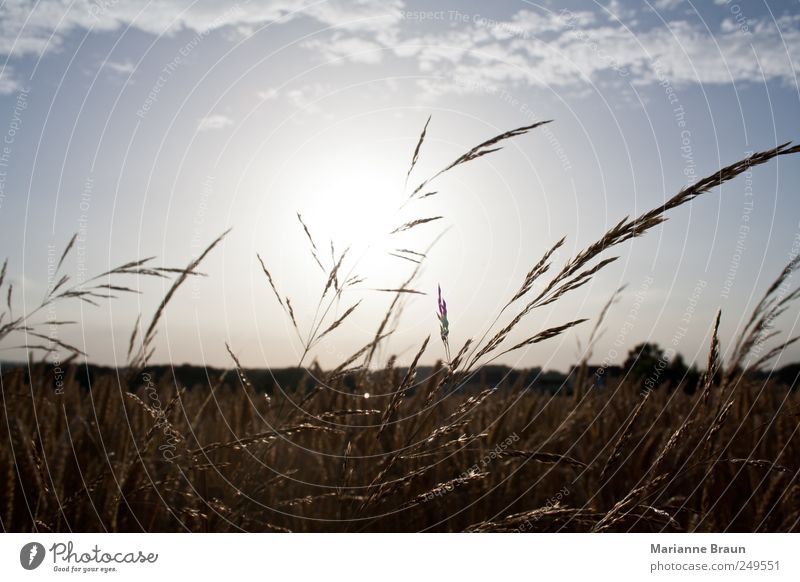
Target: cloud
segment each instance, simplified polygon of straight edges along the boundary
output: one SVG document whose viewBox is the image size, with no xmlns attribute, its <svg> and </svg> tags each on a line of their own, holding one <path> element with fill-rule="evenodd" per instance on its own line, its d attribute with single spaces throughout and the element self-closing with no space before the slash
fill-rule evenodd
<svg viewBox="0 0 800 582">
<path fill-rule="evenodd" d="M 277 98 L 279 93 L 276 89 L 272 88 L 268 88 L 268 89 L 260 91 L 257 94 L 258 98 L 264 100 L 271 100 Z"/>
<path fill-rule="evenodd" d="M 103 64 L 103 68 L 113 73 L 120 75 L 129 75 L 136 70 L 136 66 L 133 62 L 129 61 L 121 62 L 111 61 L 107 61 Z"/>
<path fill-rule="evenodd" d="M 657 27 L 630 29 L 620 23 L 596 19 L 591 14 L 563 12 L 538 14 L 523 10 L 506 21 L 486 23 L 473 20 L 458 27 L 409 38 L 391 48 L 398 58 L 414 59 L 420 71 L 438 79 L 420 82 L 429 89 L 436 84 L 438 92 L 464 93 L 499 86 L 557 87 L 584 90 L 593 83 L 630 83 L 638 85 L 652 84 L 666 79 L 674 85 L 780 82 L 795 84 L 800 54 L 800 20 L 789 17 L 753 22 L 747 27 L 728 24 L 712 36 L 703 23 L 678 20 Z"/>
<path fill-rule="evenodd" d="M 0 95 L 6 95 L 14 93 L 20 89 L 21 85 L 19 81 L 15 77 L 14 71 L 7 63 L 4 67 L 0 68 Z"/>
<path fill-rule="evenodd" d="M 418 79 L 419 97 L 429 100 L 448 94 L 488 93 L 517 88 L 546 87 L 585 96 L 597 85 L 604 87 L 646 86 L 666 81 L 676 87 L 697 84 L 731 84 L 773 82 L 796 84 L 797 65 L 800 61 L 800 16 L 781 16 L 774 20 L 751 20 L 744 23 L 731 20 L 729 11 L 719 11 L 718 29 L 711 35 L 704 21 L 679 18 L 646 27 L 629 20 L 621 22 L 600 7 L 593 12 L 562 10 L 555 11 L 523 9 L 501 20 L 474 13 L 459 13 L 459 19 L 447 16 L 423 24 L 402 11 L 400 20 L 392 20 L 392 30 L 375 31 L 365 27 L 355 31 L 344 27 L 301 44 L 321 61 L 337 66 L 373 64 L 396 60 L 388 65 L 408 70 L 408 63 L 426 78 Z M 317 109 L 307 95 L 318 94 L 318 88 L 304 87 L 283 95 L 295 106 L 310 112 Z M 607 7 L 618 16 L 630 10 L 613 1 Z M 664 9 L 676 9 L 678 2 L 662 1 L 657 5 Z"/>
<path fill-rule="evenodd" d="M 685 3 L 685 0 L 656 0 L 654 3 L 654 7 L 660 11 L 668 11 L 673 10 Z"/>
<path fill-rule="evenodd" d="M 308 116 L 321 115 L 325 118 L 333 119 L 330 115 L 325 113 L 323 102 L 335 93 L 335 88 L 330 83 L 313 82 L 279 90 L 270 88 L 257 92 L 255 96 L 264 101 L 280 99 L 289 106 L 292 110 L 295 121 L 305 120 Z"/>
<path fill-rule="evenodd" d="M 322 83 L 314 83 L 286 91 L 285 96 L 290 105 L 306 114 L 311 114 L 323 111 L 319 102 L 323 100 L 330 95 L 333 89 L 330 85 Z"/>
<path fill-rule="evenodd" d="M 330 0 L 322 2 L 309 0 L 271 0 L 267 2 L 237 2 L 232 4 L 226 0 L 206 0 L 199 2 L 184 0 L 151 0 L 145 8 L 139 0 L 79 0 L 69 3 L 58 0 L 10 0 L 0 4 L 0 55 L 22 56 L 32 54 L 36 55 L 61 48 L 66 37 L 78 29 L 97 32 L 110 31 L 128 27 L 156 35 L 168 35 L 186 29 L 202 33 L 226 27 L 243 27 L 280 20 L 287 21 L 302 18 L 311 18 L 323 24 L 353 32 L 364 30 L 380 31 L 400 19 L 401 0 Z"/>
<path fill-rule="evenodd" d="M 624 21 L 628 24 L 634 23 L 637 15 L 636 2 L 632 8 L 624 5 L 618 0 L 610 0 L 605 7 L 604 14 L 608 20 L 617 22 Z"/>
<path fill-rule="evenodd" d="M 200 132 L 207 131 L 214 131 L 223 129 L 232 125 L 235 122 L 230 118 L 224 115 L 218 114 L 214 114 L 200 119 L 197 130 Z"/>
<path fill-rule="evenodd" d="M 340 33 L 336 33 L 329 39 L 324 41 L 316 39 L 302 43 L 304 48 L 317 51 L 322 56 L 323 60 L 329 61 L 335 64 L 342 64 L 348 62 L 367 64 L 378 64 L 382 59 L 384 47 L 376 42 L 370 41 L 354 36 L 345 36 Z"/>
<path fill-rule="evenodd" d="M 390 29 L 401 22 L 404 3 L 400 0 L 329 0 L 322 2 L 318 2 L 306 9 L 305 14 L 340 30 L 355 31 L 370 31 L 377 33 Z"/>
<path fill-rule="evenodd" d="M 231 33 L 250 30 L 267 22 L 309 20 L 323 25 L 323 30 L 300 46 L 323 62 L 339 65 L 373 65 L 394 59 L 438 80 L 438 92 L 464 92 L 468 86 L 507 85 L 518 87 L 553 87 L 583 92 L 594 83 L 652 84 L 665 77 L 674 85 L 706 83 L 719 84 L 771 81 L 796 84 L 797 64 L 800 60 L 800 18 L 795 15 L 737 21 L 727 9 L 718 8 L 717 30 L 710 34 L 704 21 L 676 19 L 653 26 L 638 23 L 629 5 L 613 0 L 590 11 L 547 10 L 527 8 L 496 19 L 476 13 L 466 13 L 467 19 L 422 23 L 408 16 L 402 0 L 281 0 L 231 3 L 221 0 L 153 0 L 145 11 L 137 0 L 77 0 L 68 4 L 59 0 L 18 0 L 0 4 L 0 55 L 16 56 L 59 49 L 74 30 L 111 31 L 127 26 L 155 35 L 174 34 L 184 29 L 203 34 L 219 29 Z M 679 5 L 677 0 L 655 0 L 658 8 L 672 9 Z M 6 92 L 14 89 L 14 77 L 8 74 L 0 88 Z M 107 64 L 110 70 L 126 73 L 129 62 Z M 419 82 L 430 87 L 435 83 L 429 80 Z M 307 105 L 305 98 L 293 99 Z"/>
</svg>

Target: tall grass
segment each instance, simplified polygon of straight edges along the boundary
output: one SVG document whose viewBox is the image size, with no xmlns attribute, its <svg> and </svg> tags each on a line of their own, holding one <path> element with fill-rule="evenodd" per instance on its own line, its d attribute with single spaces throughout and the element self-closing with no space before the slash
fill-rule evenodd
<svg viewBox="0 0 800 582">
<path fill-rule="evenodd" d="M 787 289 L 799 259 L 793 259 L 767 290 L 724 363 L 716 315 L 705 373 L 696 392 L 688 394 L 679 386 L 645 393 L 627 377 L 597 391 L 584 363 L 573 382 L 552 396 L 509 382 L 467 390 L 463 387 L 499 356 L 547 340 L 585 322 L 580 318 L 535 332 L 509 346 L 511 332 L 526 323 L 527 316 L 588 283 L 616 259 L 607 252 L 665 222 L 668 212 L 759 164 L 800 150 L 785 144 L 734 163 L 684 189 L 662 205 L 634 218 L 626 217 L 560 267 L 553 264 L 561 239 L 544 251 L 486 330 L 451 351 L 444 292 L 436 298 L 445 358 L 428 374 L 420 374 L 419 363 L 432 349 L 430 338 L 422 339 L 409 367 L 399 368 L 393 357 L 379 363 L 379 350 L 401 322 L 404 300 L 423 293 L 412 286 L 431 248 L 392 251 L 414 265 L 398 288 L 377 290 L 394 295 L 386 313 L 362 347 L 329 371 L 313 366 L 298 384 L 266 392 L 249 381 L 231 346 L 228 350 L 238 381 L 233 391 L 223 377 L 209 376 L 207 386 L 180 386 L 171 377 L 153 378 L 147 367 L 160 317 L 179 288 L 222 237 L 184 269 L 147 271 L 146 261 L 133 262 L 107 274 L 178 275 L 147 327 L 137 325 L 130 341 L 130 365 L 120 373 L 96 377 L 86 389 L 76 380 L 76 366 L 68 366 L 56 392 L 52 367 L 43 361 L 5 370 L 0 377 L 2 408 L 0 523 L 5 531 L 798 531 L 800 527 L 800 448 L 797 419 L 800 394 L 754 373 L 763 368 L 797 338 L 775 342 L 774 320 L 792 306 L 800 291 Z M 312 231 L 298 214 L 316 265 L 324 272 L 318 304 L 308 327 L 300 328 L 290 298 L 285 296 L 260 255 L 257 259 L 271 291 L 303 345 L 302 365 L 321 339 L 345 326 L 359 302 L 338 309 L 343 289 L 359 289 L 363 279 L 345 267 L 348 249 L 324 258 Z M 500 149 L 504 141 L 537 129 L 539 122 L 488 139 L 410 190 L 404 206 L 419 205 L 421 215 L 395 228 L 397 233 L 439 220 L 422 212 L 430 184 L 444 173 Z M 9 298 L 0 340 L 26 331 L 33 314 L 13 317 Z M 91 300 L 101 287 L 64 289 L 65 281 L 51 292 L 52 300 Z M 412 177 L 429 131 L 429 119 L 415 147 L 407 177 Z M 602 310 L 587 338 L 591 348 L 616 293 Z"/>
</svg>

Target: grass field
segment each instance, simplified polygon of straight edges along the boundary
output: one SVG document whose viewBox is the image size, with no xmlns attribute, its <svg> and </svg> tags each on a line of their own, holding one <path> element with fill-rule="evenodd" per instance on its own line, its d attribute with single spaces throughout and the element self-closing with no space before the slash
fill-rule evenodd
<svg viewBox="0 0 800 582">
<path fill-rule="evenodd" d="M 357 398 L 333 381 L 329 389 L 308 391 L 303 413 L 285 403 L 278 392 L 269 404 L 263 395 L 246 386 L 237 391 L 177 390 L 169 381 L 154 383 L 145 376 L 139 389 L 129 394 L 112 375 L 97 380 L 88 392 L 66 379 L 63 395 L 54 396 L 52 377 L 41 367 L 33 367 L 30 378 L 23 367 L 3 376 L 2 457 L 4 476 L 1 520 L 5 531 L 466 531 L 798 531 L 800 516 L 798 410 L 800 394 L 777 385 L 740 380 L 728 387 L 711 384 L 707 397 L 660 389 L 643 398 L 635 386 L 624 385 L 554 397 L 508 386 L 469 395 L 440 396 L 447 371 L 422 380 L 385 423 L 380 422 L 391 397 L 377 397 L 401 386 L 403 373 L 390 369 L 360 377 L 358 389 L 377 395 Z"/>
</svg>

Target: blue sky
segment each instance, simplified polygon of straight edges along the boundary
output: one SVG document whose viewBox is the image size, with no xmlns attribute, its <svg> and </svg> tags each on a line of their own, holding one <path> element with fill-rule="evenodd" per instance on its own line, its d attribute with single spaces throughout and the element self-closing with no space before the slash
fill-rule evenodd
<svg viewBox="0 0 800 582">
<path fill-rule="evenodd" d="M 432 251 L 416 287 L 429 295 L 411 298 L 387 352 L 407 358 L 425 336 L 437 332 L 434 291 L 440 282 L 450 305 L 453 343 L 480 336 L 544 250 L 565 234 L 562 262 L 619 220 L 657 205 L 688 183 L 754 151 L 800 138 L 797 72 L 800 59 L 800 9 L 789 2 L 495 2 L 199 2 L 45 1 L 0 4 L 0 128 L 6 147 L 0 194 L 0 232 L 15 288 L 15 310 L 30 308 L 46 289 L 48 245 L 62 246 L 80 230 L 79 250 L 65 266 L 76 277 L 97 274 L 134 258 L 156 255 L 161 265 L 182 266 L 228 226 L 234 231 L 202 267 L 209 277 L 193 280 L 176 298 L 160 331 L 155 361 L 229 363 L 223 342 L 230 342 L 247 366 L 295 364 L 300 347 L 255 261 L 260 252 L 306 328 L 325 278 L 313 261 L 294 213 L 301 212 L 321 247 L 355 248 L 349 268 L 366 281 L 342 299 L 339 312 L 363 298 L 352 320 L 319 346 L 316 356 L 327 366 L 359 347 L 373 334 L 390 297 L 373 289 L 396 287 L 408 275 L 410 263 L 386 255 L 387 247 L 423 248 L 445 228 L 449 229 Z M 520 337 L 578 316 L 595 317 L 615 288 L 629 286 L 610 313 L 593 359 L 620 361 L 633 345 L 649 339 L 667 345 L 684 326 L 676 347 L 689 360 L 704 361 L 715 309 L 723 308 L 723 348 L 796 247 L 800 233 L 799 160 L 783 157 L 674 212 L 662 228 L 619 249 L 620 260 L 585 288 L 527 320 Z M 122 361 L 137 314 L 152 315 L 167 283 L 126 280 L 144 293 L 95 307 L 60 305 L 59 315 L 81 323 L 59 332 L 104 364 Z M 454 171 L 436 182 L 437 196 L 399 212 L 410 155 L 427 116 L 433 116 L 414 177 L 422 180 L 483 139 L 515 127 L 550 118 L 554 123 L 508 143 L 503 150 Z M 565 368 L 575 361 L 589 328 L 576 331 L 501 361 L 511 365 Z M 390 227 L 422 215 L 446 218 L 389 240 Z M 786 332 L 797 331 L 794 311 L 779 323 Z M 798 350 L 783 355 L 780 364 L 798 359 Z"/>
</svg>

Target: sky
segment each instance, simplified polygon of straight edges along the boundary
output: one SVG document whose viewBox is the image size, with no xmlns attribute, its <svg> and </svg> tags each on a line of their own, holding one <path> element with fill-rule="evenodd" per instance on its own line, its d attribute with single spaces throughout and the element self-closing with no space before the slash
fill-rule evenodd
<svg viewBox="0 0 800 582">
<path fill-rule="evenodd" d="M 398 288 L 416 265 L 391 253 L 398 248 L 428 252 L 401 316 L 381 355 L 408 361 L 428 334 L 434 339 L 422 360 L 427 364 L 444 357 L 436 315 L 437 284 L 448 303 L 452 346 L 498 329 L 513 312 L 496 317 L 529 270 L 555 241 L 568 237 L 556 256 L 553 271 L 619 221 L 659 205 L 683 187 L 755 151 L 800 138 L 800 6 L 795 2 L 575 2 L 247 1 L 5 0 L 0 7 L 0 230 L 15 314 L 31 311 L 46 293 L 54 259 L 76 232 L 77 243 L 61 268 L 78 284 L 128 261 L 155 256 L 153 266 L 184 267 L 228 227 L 233 229 L 173 298 L 158 329 L 153 361 L 229 366 L 226 341 L 246 367 L 289 366 L 299 363 L 329 270 L 348 247 L 340 272 L 360 279 L 331 304 L 321 331 L 358 302 L 358 307 L 303 359 L 334 367 L 371 339 L 394 295 L 380 290 Z M 595 362 L 620 363 L 634 345 L 649 340 L 679 351 L 688 362 L 705 363 L 715 312 L 722 308 L 721 338 L 724 352 L 769 284 L 800 247 L 800 158 L 784 157 L 760 167 L 674 211 L 660 228 L 605 254 L 620 257 L 584 287 L 525 318 L 508 343 L 577 318 L 596 318 L 617 287 L 628 285 L 609 311 L 590 357 Z M 84 350 L 95 363 L 123 365 L 137 316 L 149 322 L 171 281 L 123 275 L 112 282 L 142 291 L 93 306 L 77 301 L 61 302 L 36 317 L 77 321 L 52 333 Z M 549 341 L 506 355 L 496 363 L 564 370 L 583 356 L 592 321 Z M 413 188 L 477 144 L 502 132 L 544 120 L 553 122 L 504 143 L 503 149 L 454 169 L 429 184 L 435 195 L 404 205 Z M 290 297 L 299 334 L 269 287 L 257 257 L 268 267 L 282 299 Z M 3 340 L 4 360 L 22 357 L 14 346 L 41 342 L 21 334 Z M 787 333 L 797 332 L 797 310 L 790 310 L 776 325 Z M 406 176 L 420 132 L 431 117 L 414 171 Z M 412 219 L 443 217 L 396 234 L 391 231 Z M 300 213 L 318 249 L 319 267 L 296 213 Z M 779 365 L 800 359 L 796 348 L 780 356 Z"/>
</svg>

